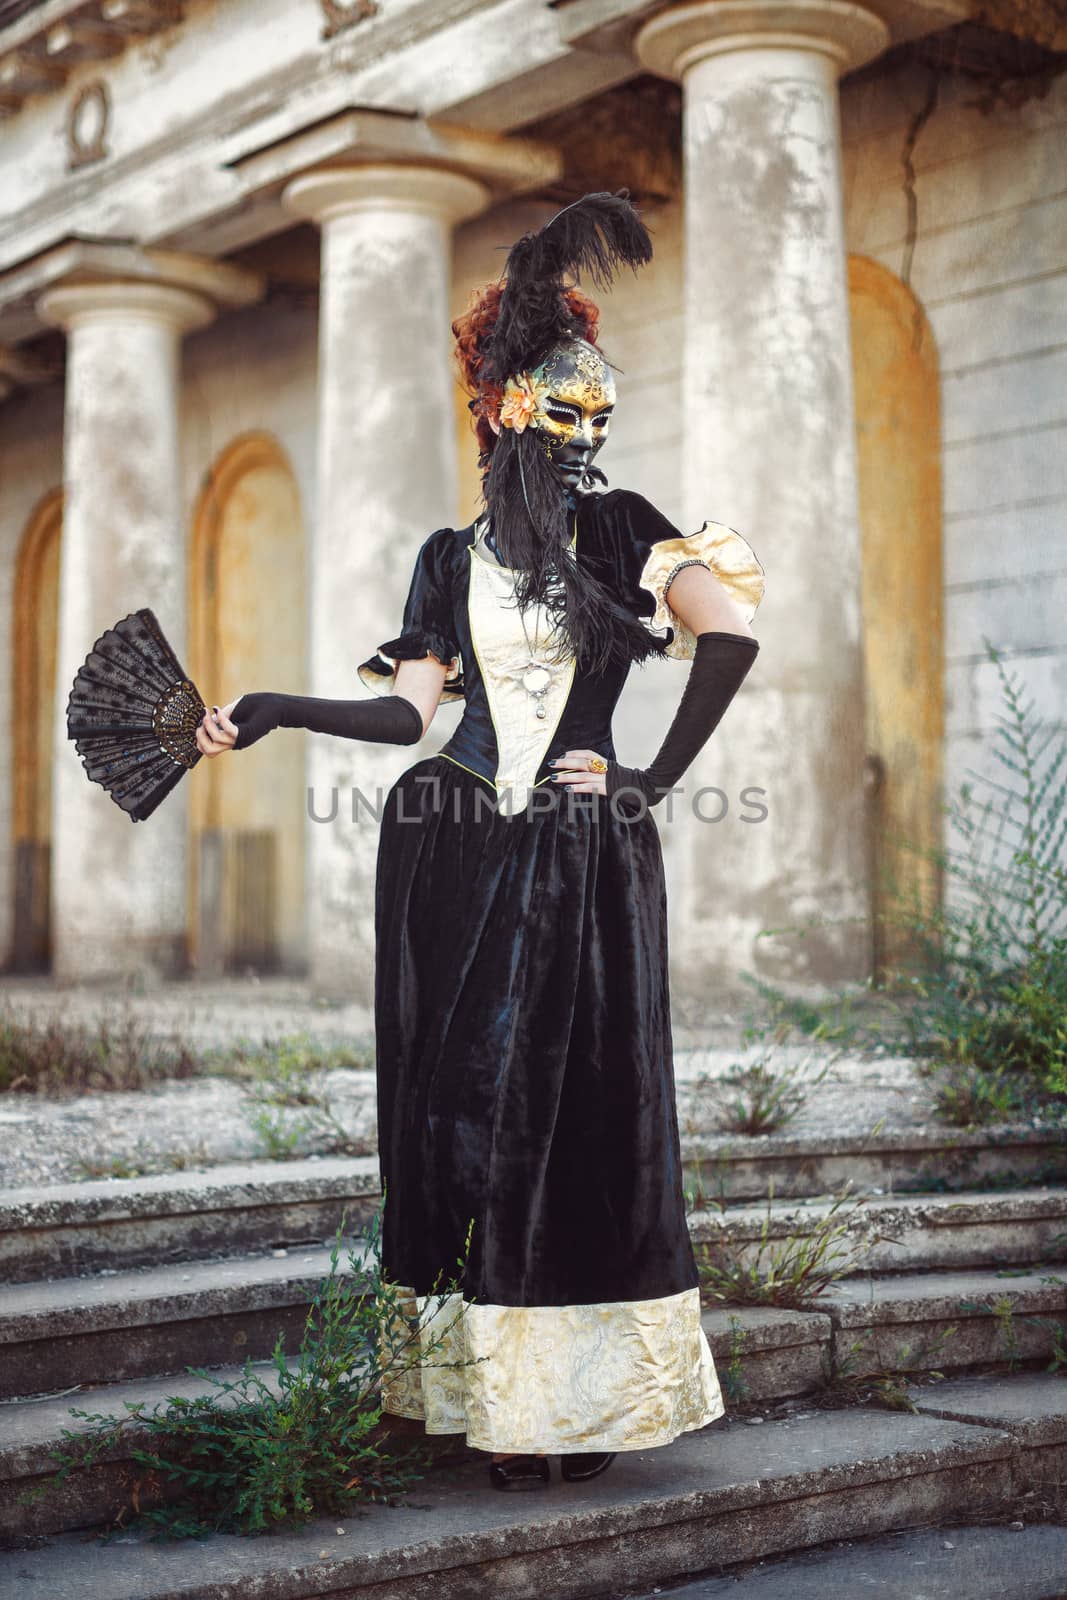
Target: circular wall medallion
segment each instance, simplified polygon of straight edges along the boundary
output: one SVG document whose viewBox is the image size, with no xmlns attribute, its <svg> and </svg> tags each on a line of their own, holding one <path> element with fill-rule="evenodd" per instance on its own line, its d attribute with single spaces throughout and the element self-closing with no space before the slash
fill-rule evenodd
<svg viewBox="0 0 1067 1600">
<path fill-rule="evenodd" d="M 69 166 L 71 170 L 103 159 L 108 153 L 106 144 L 111 108 L 110 97 L 106 84 L 100 79 L 83 86 L 74 99 L 69 112 L 67 129 L 68 137 Z"/>
</svg>

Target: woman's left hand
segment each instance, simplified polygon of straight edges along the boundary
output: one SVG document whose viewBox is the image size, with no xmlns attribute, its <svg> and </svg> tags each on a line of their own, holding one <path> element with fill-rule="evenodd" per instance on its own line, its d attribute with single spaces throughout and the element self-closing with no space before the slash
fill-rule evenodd
<svg viewBox="0 0 1067 1600">
<path fill-rule="evenodd" d="M 567 750 L 562 756 L 554 759 L 547 764 L 555 769 L 552 781 L 562 787 L 566 785 L 573 792 L 606 794 L 606 771 L 595 771 L 591 769 L 590 762 L 605 762 L 606 758 L 591 749 Z"/>
<path fill-rule="evenodd" d="M 212 758 L 234 748 L 239 726 L 231 720 L 229 714 L 244 696 L 238 696 L 225 707 L 208 707 L 196 731 L 195 738 L 198 748 L 202 754 Z"/>
</svg>

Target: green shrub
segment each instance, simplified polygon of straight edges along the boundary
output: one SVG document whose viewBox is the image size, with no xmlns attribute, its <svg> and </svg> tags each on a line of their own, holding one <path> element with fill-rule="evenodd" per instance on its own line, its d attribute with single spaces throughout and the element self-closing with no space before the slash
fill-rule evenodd
<svg viewBox="0 0 1067 1600">
<path fill-rule="evenodd" d="M 392 1502 L 421 1476 L 429 1458 L 424 1443 L 404 1448 L 375 1434 L 381 1417 L 381 1381 L 421 1364 L 457 1367 L 471 1363 L 439 1359 L 446 1338 L 463 1312 L 456 1309 L 459 1273 L 441 1287 L 440 1276 L 422 1314 L 428 1339 L 405 1310 L 397 1286 L 383 1279 L 380 1257 L 383 1200 L 361 1245 L 348 1251 L 348 1275 L 338 1272 L 344 1223 L 338 1228 L 328 1273 L 309 1311 L 298 1357 L 291 1365 L 280 1338 L 275 1348 L 269 1380 L 248 1361 L 235 1381 L 190 1368 L 207 1386 L 202 1396 L 169 1398 L 150 1408 L 146 1402 L 125 1402 L 126 1416 L 70 1412 L 93 1426 L 84 1433 L 62 1432 L 70 1447 L 55 1454 L 60 1469 L 27 1496 L 61 1490 L 66 1477 L 109 1453 L 124 1428 L 149 1433 L 151 1445 L 129 1452 L 141 1472 L 130 1493 L 135 1517 L 122 1525 L 150 1529 L 155 1537 L 201 1537 L 214 1532 L 254 1534 L 302 1524 L 319 1514 L 342 1514 L 364 1501 Z M 458 1267 L 461 1273 L 470 1246 L 470 1229 Z M 165 1503 L 136 1509 L 149 1496 Z"/>
<path fill-rule="evenodd" d="M 938 1079 L 937 1106 L 949 1121 L 965 1124 L 1061 1111 L 1067 1083 L 1067 740 L 1059 729 L 1042 725 L 1024 699 L 1022 685 L 987 638 L 985 647 L 1000 679 L 1002 707 L 990 752 L 1004 776 L 983 775 L 962 784 L 957 797 L 945 807 L 954 844 L 926 849 L 905 838 L 897 841 L 931 863 L 931 880 L 945 885 L 944 903 L 933 912 L 893 884 L 884 919 L 907 935 L 909 970 L 888 971 L 881 984 L 886 1006 L 869 1040 L 911 1056 Z M 856 1036 L 850 995 L 805 1007 L 760 984 L 763 999 L 816 1037 Z M 832 1019 L 836 1009 L 847 1019 L 838 1027 Z"/>
</svg>

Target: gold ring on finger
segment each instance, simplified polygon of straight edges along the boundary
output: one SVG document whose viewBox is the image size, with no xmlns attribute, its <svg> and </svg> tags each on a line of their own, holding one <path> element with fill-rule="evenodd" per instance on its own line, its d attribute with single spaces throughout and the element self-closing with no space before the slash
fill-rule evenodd
<svg viewBox="0 0 1067 1600">
<path fill-rule="evenodd" d="M 589 770 L 598 773 L 606 772 L 608 763 L 603 757 L 597 755 L 590 758 L 589 765 Z"/>
</svg>

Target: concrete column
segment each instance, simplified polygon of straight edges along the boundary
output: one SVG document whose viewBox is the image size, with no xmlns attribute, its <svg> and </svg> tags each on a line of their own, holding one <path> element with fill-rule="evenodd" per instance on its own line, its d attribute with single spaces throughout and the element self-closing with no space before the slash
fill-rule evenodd
<svg viewBox="0 0 1067 1600">
<path fill-rule="evenodd" d="M 691 824 L 689 929 L 680 961 L 726 980 L 753 969 L 773 979 L 862 980 L 870 968 L 866 850 L 860 546 L 837 78 L 885 49 L 889 30 L 873 13 L 842 0 L 696 0 L 655 15 L 640 31 L 635 46 L 642 64 L 683 84 L 685 171 L 684 505 L 687 531 L 710 517 L 744 532 L 767 569 L 767 595 L 755 622 L 762 650 L 743 704 L 718 729 L 689 785 L 717 784 L 726 791 L 731 813 L 720 825 Z M 739 823 L 740 793 L 749 785 L 765 789 L 766 821 Z M 755 939 L 761 929 L 796 925 L 812 917 L 834 923 L 800 938 Z"/>
<path fill-rule="evenodd" d="M 489 191 L 477 180 L 440 168 L 384 164 L 322 169 L 293 179 L 283 197 L 289 208 L 318 222 L 322 233 L 319 351 L 318 501 L 311 560 L 310 693 L 323 696 L 362 695 L 354 667 L 400 630 L 403 605 L 418 546 L 431 532 L 454 521 L 457 497 L 449 296 L 452 227 L 485 207 Z M 373 995 L 373 913 L 378 814 L 389 785 L 420 754 L 418 750 L 313 737 L 309 742 L 308 787 L 316 816 L 332 820 L 309 821 L 310 964 L 313 981 L 321 992 L 371 1002 Z M 368 799 L 353 820 L 353 789 Z"/>
<path fill-rule="evenodd" d="M 52 857 L 53 973 L 64 979 L 180 973 L 186 962 L 188 784 L 195 772 L 169 795 L 152 817 L 134 825 L 99 786 L 90 783 L 66 730 L 66 703 L 75 674 L 98 636 L 131 610 L 152 607 L 180 657 L 186 638 L 186 583 L 178 452 L 178 369 L 180 336 L 212 319 L 213 306 L 206 296 L 167 284 L 146 282 L 93 282 L 57 286 L 43 295 L 38 313 L 67 331 L 64 509 L 58 633 Z"/>
</svg>

